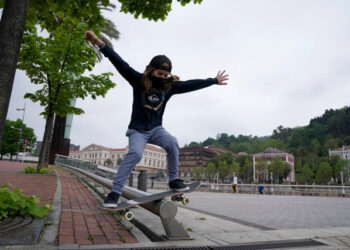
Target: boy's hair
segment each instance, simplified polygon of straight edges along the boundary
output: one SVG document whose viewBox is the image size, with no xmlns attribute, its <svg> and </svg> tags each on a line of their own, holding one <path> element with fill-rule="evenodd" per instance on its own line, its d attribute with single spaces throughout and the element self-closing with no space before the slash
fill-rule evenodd
<svg viewBox="0 0 350 250">
<path fill-rule="evenodd" d="M 148 65 L 145 70 L 142 79 L 142 81 L 145 87 L 147 95 L 152 93 L 152 81 L 151 77 L 154 70 L 156 70 L 156 69 Z M 179 77 L 175 75 L 170 74 L 170 77 L 168 78 L 163 90 L 163 94 L 167 93 L 169 90 L 171 86 L 174 81 L 179 81 Z M 165 63 L 164 61 L 163 64 Z M 166 66 L 165 64 L 164 66 Z"/>
</svg>

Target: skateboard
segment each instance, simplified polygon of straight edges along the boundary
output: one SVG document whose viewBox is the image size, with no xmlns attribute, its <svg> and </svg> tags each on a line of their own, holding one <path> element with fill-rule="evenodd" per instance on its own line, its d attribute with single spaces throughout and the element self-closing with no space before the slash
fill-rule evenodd
<svg viewBox="0 0 350 250">
<path fill-rule="evenodd" d="M 187 205 L 190 201 L 188 197 L 183 196 L 184 193 L 188 193 L 192 192 L 200 186 L 200 182 L 195 182 L 188 185 L 189 186 L 189 190 L 179 192 L 170 190 L 163 192 L 158 193 L 144 196 L 137 198 L 133 200 L 129 200 L 122 202 L 118 203 L 117 207 L 115 208 L 106 208 L 102 206 L 102 204 L 98 205 L 99 210 L 100 209 L 117 213 L 117 216 L 123 216 L 126 220 L 130 221 L 134 218 L 133 213 L 128 209 L 130 208 L 141 204 L 155 201 L 160 200 L 166 197 L 171 196 L 171 201 L 176 202 L 180 202 L 180 201 L 185 205 Z"/>
</svg>

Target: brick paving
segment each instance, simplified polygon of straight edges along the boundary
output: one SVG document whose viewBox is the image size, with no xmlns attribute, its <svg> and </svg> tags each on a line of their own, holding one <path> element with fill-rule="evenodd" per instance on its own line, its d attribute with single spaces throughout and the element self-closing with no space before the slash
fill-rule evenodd
<svg viewBox="0 0 350 250">
<path fill-rule="evenodd" d="M 36 166 L 36 165 L 25 163 L 5 161 L 6 160 L 0 160 L 0 186 L 8 182 L 13 186 L 9 188 L 11 189 L 20 188 L 26 196 L 34 195 L 40 198 L 40 202 L 39 205 L 42 206 L 51 203 L 56 192 L 57 178 L 55 175 L 26 174 L 24 172 L 24 167 L 27 166 Z"/>
<path fill-rule="evenodd" d="M 110 214 L 96 208 L 100 202 L 92 195 L 88 189 L 73 176 L 63 169 L 56 167 L 56 170 L 60 177 L 62 189 L 61 204 L 61 215 L 59 228 L 58 239 L 60 244 L 82 244 L 86 245 L 103 244 L 114 244 L 139 243 L 128 230 Z M 51 203 L 56 192 L 57 180 L 56 175 L 24 174 L 24 166 L 37 166 L 34 164 L 23 163 L 0 160 L 0 186 L 8 182 L 12 185 L 11 189 L 20 188 L 26 196 L 34 195 L 40 198 L 40 206 Z"/>
<path fill-rule="evenodd" d="M 84 185 L 66 171 L 60 168 L 56 169 L 60 176 L 62 187 L 62 207 L 59 234 L 59 244 L 113 244 L 136 243 L 138 242 L 127 229 L 122 226 L 112 215 L 96 208 L 99 202 Z"/>
</svg>

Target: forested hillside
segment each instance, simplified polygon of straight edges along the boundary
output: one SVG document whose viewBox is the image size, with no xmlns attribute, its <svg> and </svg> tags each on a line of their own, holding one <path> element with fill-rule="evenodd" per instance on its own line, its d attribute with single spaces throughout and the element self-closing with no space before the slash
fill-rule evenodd
<svg viewBox="0 0 350 250">
<path fill-rule="evenodd" d="M 291 128 L 280 126 L 272 131 L 272 135 L 262 137 L 239 135 L 237 136 L 224 133 L 218 134 L 215 139 L 210 137 L 202 142 L 192 142 L 184 147 L 217 145 L 236 153 L 242 152 L 246 152 L 250 155 L 256 153 L 261 152 L 268 147 L 278 148 L 294 155 L 295 159 L 295 165 L 297 176 L 300 181 L 300 174 L 303 174 L 303 171 L 307 172 L 312 171 L 313 177 L 303 182 L 309 182 L 316 179 L 317 170 L 321 167 L 326 169 L 326 173 L 330 171 L 333 178 L 338 180 L 341 169 L 342 164 L 336 159 L 328 157 L 328 150 L 340 147 L 344 145 L 350 145 L 350 107 L 346 107 L 336 110 L 331 109 L 326 111 L 322 116 L 311 119 L 309 124 L 301 127 Z"/>
</svg>

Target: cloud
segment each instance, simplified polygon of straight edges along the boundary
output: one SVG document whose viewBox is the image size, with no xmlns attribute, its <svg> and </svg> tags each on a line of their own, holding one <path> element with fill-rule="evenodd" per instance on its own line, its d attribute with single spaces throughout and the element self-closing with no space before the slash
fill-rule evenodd
<svg viewBox="0 0 350 250">
<path fill-rule="evenodd" d="M 308 124 L 310 119 L 323 113 L 326 109 L 342 107 L 349 104 L 350 78 L 349 70 L 350 62 L 350 15 L 350 1 L 302 0 L 285 1 L 236 1 L 224 0 L 212 1 L 206 0 L 200 5 L 189 4 L 186 8 L 175 3 L 172 11 L 164 22 L 151 22 L 141 19 L 135 20 L 131 15 L 118 12 L 108 13 L 108 17 L 113 20 L 121 33 L 120 41 L 113 41 L 114 49 L 135 69 L 142 72 L 152 57 L 158 54 L 166 54 L 173 61 L 173 73 L 184 79 L 215 77 L 217 71 L 225 69 L 230 75 L 229 85 L 225 86 L 214 86 L 191 93 L 175 96 L 169 101 L 163 120 L 164 127 L 178 139 L 181 146 L 192 141 L 202 141 L 209 137 L 214 137 L 219 133 L 254 135 L 262 136 L 271 134 L 277 126 L 292 127 Z M 76 105 L 86 110 L 84 115 L 74 117 L 71 135 L 71 142 L 83 146 L 94 143 L 110 147 L 124 147 L 128 143 L 125 133 L 130 120 L 132 100 L 132 87 L 117 73 L 109 60 L 105 59 L 96 66 L 92 73 L 114 72 L 113 80 L 118 85 L 107 94 L 105 98 L 78 100 Z M 23 94 L 33 88 L 22 72 L 17 72 L 8 117 L 12 120 L 22 115 L 14 109 L 24 105 Z M 33 128 L 40 141 L 43 133 L 44 121 L 39 115 L 41 107 L 35 104 L 28 104 L 26 121 Z"/>
</svg>

